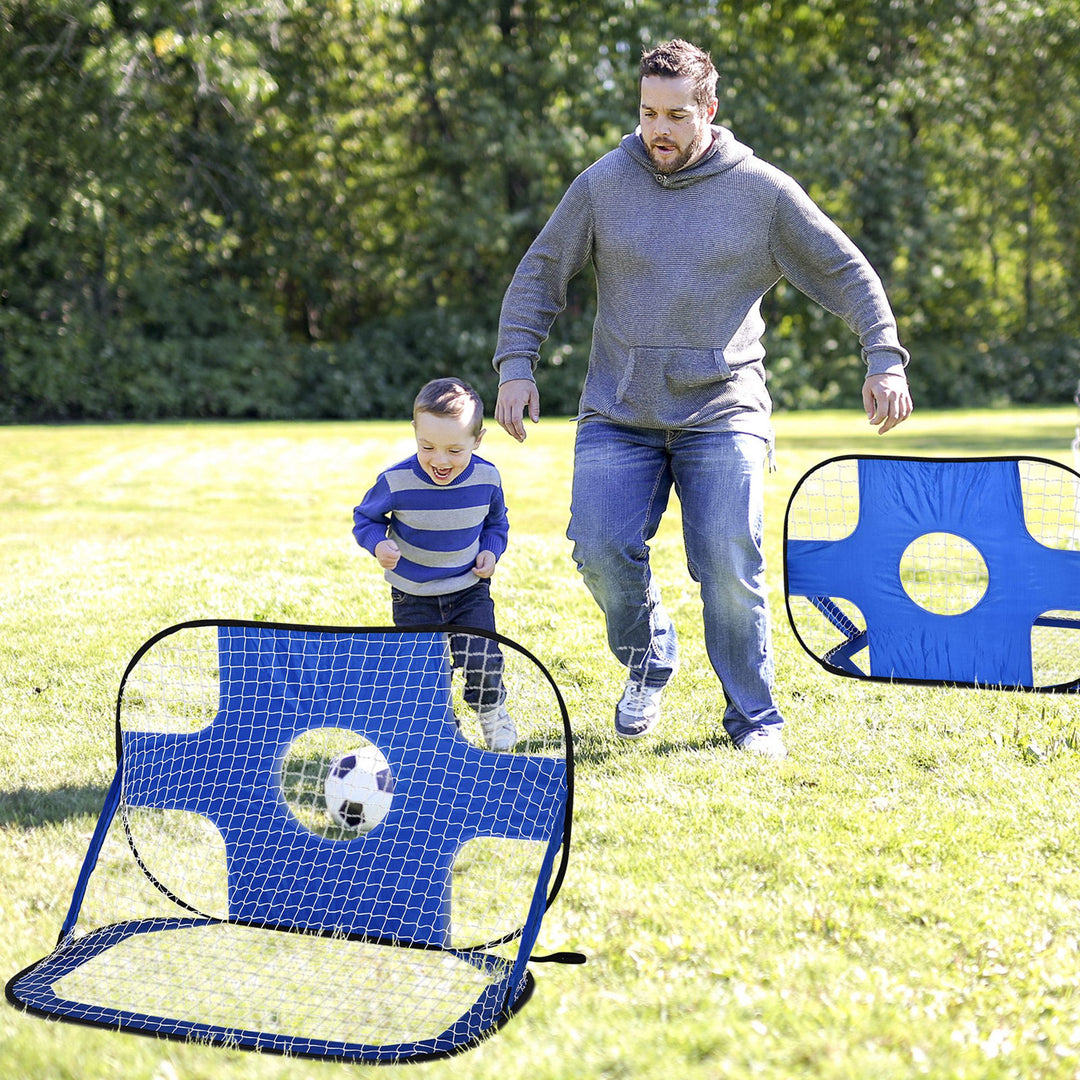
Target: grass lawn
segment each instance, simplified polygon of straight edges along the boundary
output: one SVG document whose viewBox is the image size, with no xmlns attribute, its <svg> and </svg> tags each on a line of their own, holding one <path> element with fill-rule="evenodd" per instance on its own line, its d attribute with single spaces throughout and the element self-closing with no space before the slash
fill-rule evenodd
<svg viewBox="0 0 1080 1080">
<path fill-rule="evenodd" d="M 696 590 L 685 569 L 675 504 L 653 545 L 654 563 L 681 638 L 684 655 L 657 734 L 632 745 L 617 742 L 610 723 L 623 675 L 606 650 L 600 618 L 571 563 L 565 534 L 573 425 L 546 417 L 520 448 L 491 423 L 483 450 L 502 470 L 511 515 L 511 546 L 493 580 L 500 626 L 550 667 L 571 710 L 578 766 L 573 850 L 565 888 L 544 921 L 538 952 L 577 948 L 590 957 L 586 967 L 535 966 L 535 998 L 494 1039 L 464 1056 L 410 1067 L 419 1078 L 595 1078 L 1022 1078 L 1080 1076 L 1080 726 L 1075 698 L 858 683 L 829 676 L 801 651 L 784 618 L 780 544 L 786 498 L 803 472 L 829 456 L 860 451 L 931 456 L 1024 453 L 1070 464 L 1076 410 L 1064 408 L 918 414 L 882 439 L 857 411 L 778 416 L 778 470 L 768 478 L 767 538 L 780 698 L 791 757 L 778 765 L 737 754 L 722 731 L 722 696 L 703 653 Z M 249 423 L 0 428 L 0 918 L 2 979 L 46 953 L 55 940 L 114 765 L 113 710 L 118 679 L 133 650 L 159 629 L 192 618 L 229 617 L 346 625 L 389 624 L 389 600 L 376 563 L 351 540 L 351 511 L 379 468 L 413 450 L 407 423 Z M 360 1073 L 364 1068 L 211 1049 L 48 1022 L 0 1007 L 0 1075 L 17 1080 L 301 1080 Z"/>
</svg>

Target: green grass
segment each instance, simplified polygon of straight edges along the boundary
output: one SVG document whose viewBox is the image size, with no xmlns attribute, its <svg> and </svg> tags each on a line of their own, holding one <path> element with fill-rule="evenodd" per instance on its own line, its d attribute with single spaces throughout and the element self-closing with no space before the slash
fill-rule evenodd
<svg viewBox="0 0 1080 1080">
<path fill-rule="evenodd" d="M 511 547 L 493 580 L 501 629 L 542 658 L 560 683 L 574 723 L 578 765 L 574 845 L 566 885 L 544 922 L 538 952 L 571 947 L 589 954 L 586 967 L 536 966 L 537 992 L 521 1014 L 485 1046 L 455 1059 L 411 1067 L 421 1077 L 638 1078 L 1022 1078 L 1080 1076 L 1080 738 L 1075 701 L 1048 696 L 898 687 L 832 678 L 801 652 L 783 617 L 780 537 L 786 498 L 803 471 L 831 455 L 862 451 L 918 455 L 1028 453 L 1070 463 L 1075 409 L 916 414 L 902 429 L 879 439 L 856 411 L 778 416 L 778 470 L 768 478 L 768 547 L 780 698 L 788 719 L 789 760 L 776 765 L 739 756 L 723 734 L 721 695 L 703 655 L 696 593 L 683 564 L 676 506 L 654 543 L 654 559 L 683 642 L 683 665 L 666 698 L 660 734 L 630 746 L 616 742 L 609 721 L 622 673 L 606 652 L 599 616 L 572 566 L 563 533 L 569 500 L 572 424 L 546 418 L 521 448 L 492 425 L 484 449 L 503 472 L 511 515 Z M 379 467 L 411 450 L 408 424 L 258 424 L 0 428 L 0 549 L 3 553 L 0 652 L 0 973 L 5 979 L 53 945 L 114 764 L 112 713 L 118 679 L 129 656 L 149 635 L 179 620 L 215 616 L 354 625 L 389 623 L 389 601 L 376 564 L 351 541 L 351 511 Z M 29 1080 L 319 1079 L 364 1069 L 203 1048 L 46 1022 L 5 1006 L 0 1011 L 0 1075 Z"/>
</svg>

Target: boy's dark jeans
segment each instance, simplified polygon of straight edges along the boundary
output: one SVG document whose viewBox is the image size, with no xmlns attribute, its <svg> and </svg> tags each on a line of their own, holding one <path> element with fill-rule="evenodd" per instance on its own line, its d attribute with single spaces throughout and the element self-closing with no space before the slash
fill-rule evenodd
<svg viewBox="0 0 1080 1080">
<path fill-rule="evenodd" d="M 400 627 L 423 626 L 460 626 L 495 632 L 494 606 L 490 593 L 490 582 L 486 579 L 477 579 L 477 584 L 454 593 L 436 596 L 415 596 L 391 587 L 394 625 Z M 497 642 L 479 635 L 449 634 L 449 644 L 454 668 L 462 668 L 465 676 L 464 701 L 474 709 L 486 711 L 501 705 L 506 696 L 502 681 L 503 658 Z"/>
</svg>

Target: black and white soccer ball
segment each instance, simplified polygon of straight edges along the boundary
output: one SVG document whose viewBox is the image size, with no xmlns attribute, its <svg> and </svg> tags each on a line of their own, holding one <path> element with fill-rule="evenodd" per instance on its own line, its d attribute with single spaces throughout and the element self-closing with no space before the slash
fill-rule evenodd
<svg viewBox="0 0 1080 1080">
<path fill-rule="evenodd" d="M 349 751 L 333 760 L 329 768 L 324 785 L 325 800 L 328 814 L 336 825 L 365 834 L 384 819 L 391 806 L 394 790 L 394 779 L 386 759 L 374 745 L 368 744 L 361 748 Z"/>
</svg>

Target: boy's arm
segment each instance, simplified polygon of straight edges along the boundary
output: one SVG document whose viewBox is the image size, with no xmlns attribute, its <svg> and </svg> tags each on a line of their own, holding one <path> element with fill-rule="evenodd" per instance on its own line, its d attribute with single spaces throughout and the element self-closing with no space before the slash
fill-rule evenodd
<svg viewBox="0 0 1080 1080">
<path fill-rule="evenodd" d="M 354 524 L 352 532 L 356 542 L 378 558 L 376 547 L 387 540 L 388 531 L 391 521 L 392 504 L 390 488 L 381 475 L 374 486 L 369 490 L 360 504 L 354 508 L 353 514 Z"/>
<path fill-rule="evenodd" d="M 509 526 L 504 497 L 501 486 L 497 484 L 493 487 L 489 510 L 482 527 L 479 539 L 480 554 L 487 552 L 492 555 L 491 570 L 495 569 L 494 564 L 504 553 L 507 547 Z"/>
<path fill-rule="evenodd" d="M 479 552 L 472 571 L 480 578 L 489 578 L 493 575 L 497 561 L 505 551 L 507 546 L 509 526 L 501 485 L 497 484 L 493 487 L 488 513 L 483 524 L 479 540 Z"/>
</svg>

